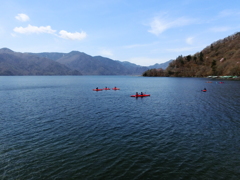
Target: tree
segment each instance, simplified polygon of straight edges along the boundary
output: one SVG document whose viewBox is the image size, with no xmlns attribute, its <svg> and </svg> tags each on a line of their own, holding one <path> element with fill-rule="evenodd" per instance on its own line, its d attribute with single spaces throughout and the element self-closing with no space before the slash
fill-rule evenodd
<svg viewBox="0 0 240 180">
<path fill-rule="evenodd" d="M 211 47 L 211 52 L 213 49 L 213 45 L 212 43 L 210 49 Z"/>
<path fill-rule="evenodd" d="M 199 58 L 200 62 L 203 62 L 203 56 L 204 56 L 202 52 L 200 52 Z"/>
<path fill-rule="evenodd" d="M 188 62 L 191 61 L 192 57 L 191 55 L 188 55 L 186 58 Z"/>
<path fill-rule="evenodd" d="M 213 75 L 216 75 L 216 60 L 213 60 L 211 66 Z"/>
</svg>

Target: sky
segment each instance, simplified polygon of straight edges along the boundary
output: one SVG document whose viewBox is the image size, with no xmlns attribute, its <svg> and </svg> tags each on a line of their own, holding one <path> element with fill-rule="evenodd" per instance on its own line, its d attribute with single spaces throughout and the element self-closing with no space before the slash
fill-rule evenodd
<svg viewBox="0 0 240 180">
<path fill-rule="evenodd" d="M 172 59 L 176 59 L 180 55 L 185 56 L 195 54 L 211 44 L 219 40 L 239 32 L 240 26 L 240 0 L 88 0 L 35 0 L 31 1 L 27 0 L 0 0 L 0 48 L 8 48 L 17 52 L 57 52 L 68 53 L 72 51 L 80 51 L 92 56 L 101 56 L 120 61 L 127 61 L 138 65 L 147 66 L 165 62 Z"/>
</svg>

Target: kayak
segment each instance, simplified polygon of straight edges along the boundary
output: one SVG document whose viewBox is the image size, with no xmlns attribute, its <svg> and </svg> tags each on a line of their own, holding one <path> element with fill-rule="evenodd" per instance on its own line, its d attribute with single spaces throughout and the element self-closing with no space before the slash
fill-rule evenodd
<svg viewBox="0 0 240 180">
<path fill-rule="evenodd" d="M 202 92 L 206 92 L 208 90 L 202 90 Z"/>
<path fill-rule="evenodd" d="M 93 91 L 102 91 L 104 89 L 93 89 Z"/>
<path fill-rule="evenodd" d="M 150 94 L 145 94 L 141 95 L 131 95 L 131 97 L 143 97 L 150 96 Z"/>
<path fill-rule="evenodd" d="M 120 88 L 112 88 L 112 90 L 120 90 Z"/>
<path fill-rule="evenodd" d="M 103 88 L 103 90 L 110 90 L 110 88 Z"/>
</svg>

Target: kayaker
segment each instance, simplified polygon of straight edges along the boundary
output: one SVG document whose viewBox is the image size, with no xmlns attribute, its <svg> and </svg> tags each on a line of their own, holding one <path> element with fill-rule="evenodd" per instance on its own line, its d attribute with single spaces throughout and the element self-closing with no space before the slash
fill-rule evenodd
<svg viewBox="0 0 240 180">
<path fill-rule="evenodd" d="M 98 87 L 96 87 L 96 90 L 98 90 Z"/>
<path fill-rule="evenodd" d="M 141 95 L 143 95 L 143 92 L 141 92 Z"/>
<path fill-rule="evenodd" d="M 137 91 L 136 94 L 137 97 L 139 95 Z"/>
</svg>

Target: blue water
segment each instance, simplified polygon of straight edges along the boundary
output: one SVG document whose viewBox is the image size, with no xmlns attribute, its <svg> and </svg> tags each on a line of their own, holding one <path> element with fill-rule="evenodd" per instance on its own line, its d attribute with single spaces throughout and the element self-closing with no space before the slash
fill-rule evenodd
<svg viewBox="0 0 240 180">
<path fill-rule="evenodd" d="M 172 179 L 240 179 L 240 81 L 224 81 L 223 85 L 216 80 L 211 83 L 205 83 L 210 79 L 198 78 L 162 78 L 123 76 L 18 76 L 14 77 L 0 77 L 0 179 L 7 180 L 14 179 L 90 179 Z M 107 87 L 120 87 L 119 91 L 112 90 L 96 92 L 91 89 Z M 134 98 L 129 96 L 141 91 L 150 94 L 150 97 Z M 201 92 L 202 88 L 207 88 L 207 92 Z"/>
</svg>

